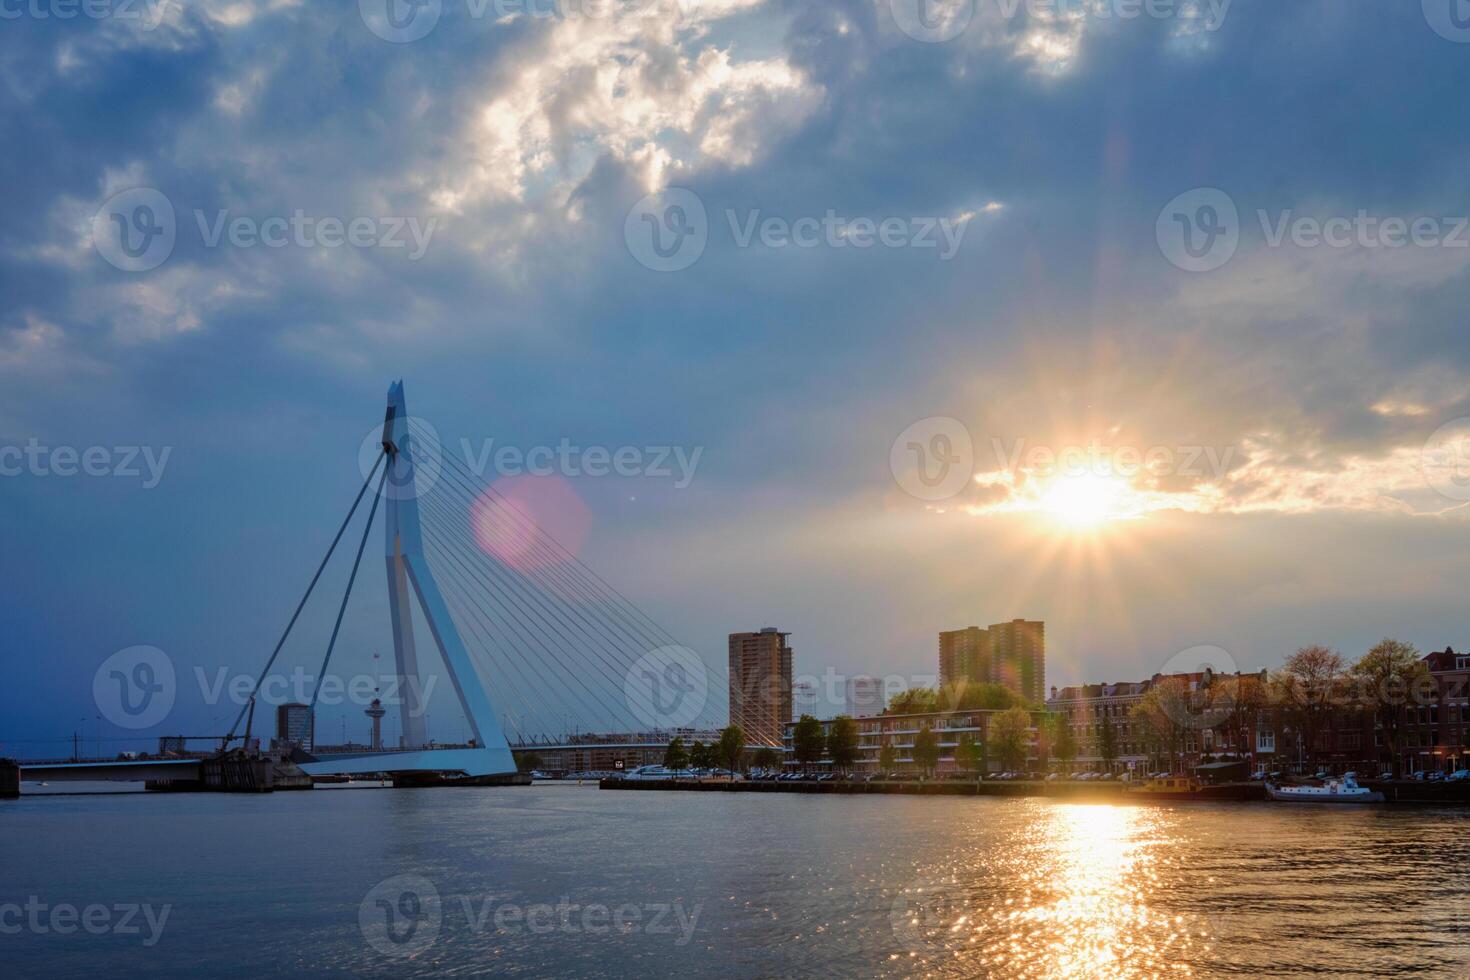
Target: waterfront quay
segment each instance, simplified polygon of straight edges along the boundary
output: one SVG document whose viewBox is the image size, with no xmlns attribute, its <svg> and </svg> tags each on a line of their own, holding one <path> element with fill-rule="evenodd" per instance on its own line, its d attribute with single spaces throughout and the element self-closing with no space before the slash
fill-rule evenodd
<svg viewBox="0 0 1470 980">
<path fill-rule="evenodd" d="M 1152 802 L 1141 794 L 1128 792 L 1124 783 L 1056 781 L 890 780 L 855 781 L 685 779 L 671 780 L 633 780 L 620 777 L 610 777 L 599 780 L 599 788 L 606 790 L 631 790 L 715 792 L 834 794 L 843 795 L 973 796 L 1023 798 L 1041 797 L 1080 802 Z M 1192 796 L 1201 800 L 1251 801 L 1266 799 L 1263 785 L 1259 783 L 1233 783 L 1203 788 Z"/>
<path fill-rule="evenodd" d="M 840 795 L 970 796 L 1008 798 L 1047 798 L 1077 802 L 1148 803 L 1213 802 L 1258 802 L 1268 800 L 1263 782 L 1253 781 L 1204 785 L 1188 792 L 1166 793 L 1142 792 L 1122 782 L 921 780 L 886 780 L 856 781 L 691 779 L 635 780 L 620 777 L 609 777 L 599 780 L 599 789 L 608 790 L 815 794 Z M 1385 794 L 1382 806 L 1470 806 L 1470 782 L 1447 783 L 1418 780 L 1364 780 L 1361 785 Z"/>
</svg>

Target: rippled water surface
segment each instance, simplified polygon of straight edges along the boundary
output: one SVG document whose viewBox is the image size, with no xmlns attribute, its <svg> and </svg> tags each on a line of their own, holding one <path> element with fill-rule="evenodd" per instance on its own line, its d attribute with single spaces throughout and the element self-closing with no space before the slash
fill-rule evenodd
<svg viewBox="0 0 1470 980">
<path fill-rule="evenodd" d="M 763 977 L 780 975 L 1068 977 L 1317 975 L 1470 976 L 1470 811 L 1256 805 L 1121 806 L 992 799 L 633 793 L 552 784 L 530 788 L 393 790 L 333 789 L 258 797 L 145 795 L 35 798 L 0 805 L 0 968 L 5 976 L 254 976 L 283 972 L 334 975 L 671 976 Z M 99 906 L 116 925 L 128 905 L 148 906 L 161 930 L 136 913 L 137 934 L 110 928 L 58 934 L 49 918 L 59 906 Z"/>
</svg>

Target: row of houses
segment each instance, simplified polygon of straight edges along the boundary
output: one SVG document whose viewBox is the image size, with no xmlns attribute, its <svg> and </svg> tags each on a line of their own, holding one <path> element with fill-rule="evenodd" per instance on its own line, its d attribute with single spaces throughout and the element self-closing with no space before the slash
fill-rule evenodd
<svg viewBox="0 0 1470 980">
<path fill-rule="evenodd" d="M 1219 709 L 1233 693 L 1257 684 L 1259 692 L 1268 690 L 1268 672 L 1223 675 L 1210 671 L 1155 675 L 1148 680 L 1052 688 L 1043 710 L 1035 710 L 1027 769 L 1041 768 L 1044 758 L 1056 769 L 1057 759 L 1041 733 L 1065 724 L 1070 730 L 1077 754 L 1067 765 L 1071 772 L 1145 772 L 1186 769 L 1206 760 L 1237 759 L 1249 761 L 1251 768 L 1375 772 L 1383 770 L 1450 772 L 1470 766 L 1470 656 L 1448 648 L 1423 657 L 1429 684 L 1393 711 L 1395 732 L 1386 734 L 1377 705 L 1355 700 L 1331 705 L 1310 738 L 1288 706 L 1265 699 L 1247 711 Z M 940 773 L 968 768 L 956 756 L 963 741 L 986 742 L 988 726 L 998 710 L 976 710 L 884 715 L 854 719 L 858 732 L 857 771 L 877 771 L 884 744 L 892 747 L 897 767 L 912 767 L 914 739 L 925 726 L 938 734 Z M 1167 748 L 1157 732 L 1138 720 L 1134 710 L 1155 686 L 1168 682 L 1189 710 L 1175 725 Z M 783 742 L 788 766 L 794 766 L 794 721 L 785 724 Z M 986 767 L 996 771 L 1002 763 L 991 754 Z M 822 722 L 824 735 L 831 729 L 829 721 Z"/>
</svg>

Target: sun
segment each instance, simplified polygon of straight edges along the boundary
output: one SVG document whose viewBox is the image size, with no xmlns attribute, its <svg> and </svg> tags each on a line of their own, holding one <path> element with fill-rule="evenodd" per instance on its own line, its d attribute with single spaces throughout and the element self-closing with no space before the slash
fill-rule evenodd
<svg viewBox="0 0 1470 980">
<path fill-rule="evenodd" d="M 1059 476 L 1044 489 L 1039 501 L 1040 509 L 1061 523 L 1078 528 L 1096 527 L 1120 515 L 1121 505 L 1129 490 L 1127 485 L 1121 478 L 1094 474 Z"/>
</svg>

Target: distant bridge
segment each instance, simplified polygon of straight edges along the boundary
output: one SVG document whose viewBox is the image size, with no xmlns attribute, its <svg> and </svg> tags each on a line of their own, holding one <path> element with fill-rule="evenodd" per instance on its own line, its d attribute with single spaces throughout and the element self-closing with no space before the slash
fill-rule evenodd
<svg viewBox="0 0 1470 980">
<path fill-rule="evenodd" d="M 543 529 L 535 511 L 536 499 L 518 499 L 474 473 L 469 462 L 442 451 L 432 427 L 408 415 L 402 382 L 390 385 L 380 438 L 365 481 L 229 731 L 219 739 L 222 749 L 251 743 L 257 696 L 368 490 L 377 486 L 317 677 L 326 677 L 373 521 L 381 504 L 384 511 L 384 548 L 401 746 L 301 757 L 296 762 L 309 775 L 440 772 L 486 777 L 516 772 L 510 738 L 526 751 L 588 748 L 583 736 L 565 736 L 571 718 L 584 730 L 627 733 L 627 739 L 646 737 L 650 729 L 717 728 L 709 695 L 725 693 L 725 681 Z M 466 746 L 436 747 L 428 738 L 414 616 L 416 606 L 447 672 L 471 737 Z M 194 779 L 202 769 L 199 759 L 117 759 L 21 764 L 25 781 Z M 781 719 L 756 717 L 760 704 L 739 706 L 746 732 L 778 730 Z"/>
</svg>

